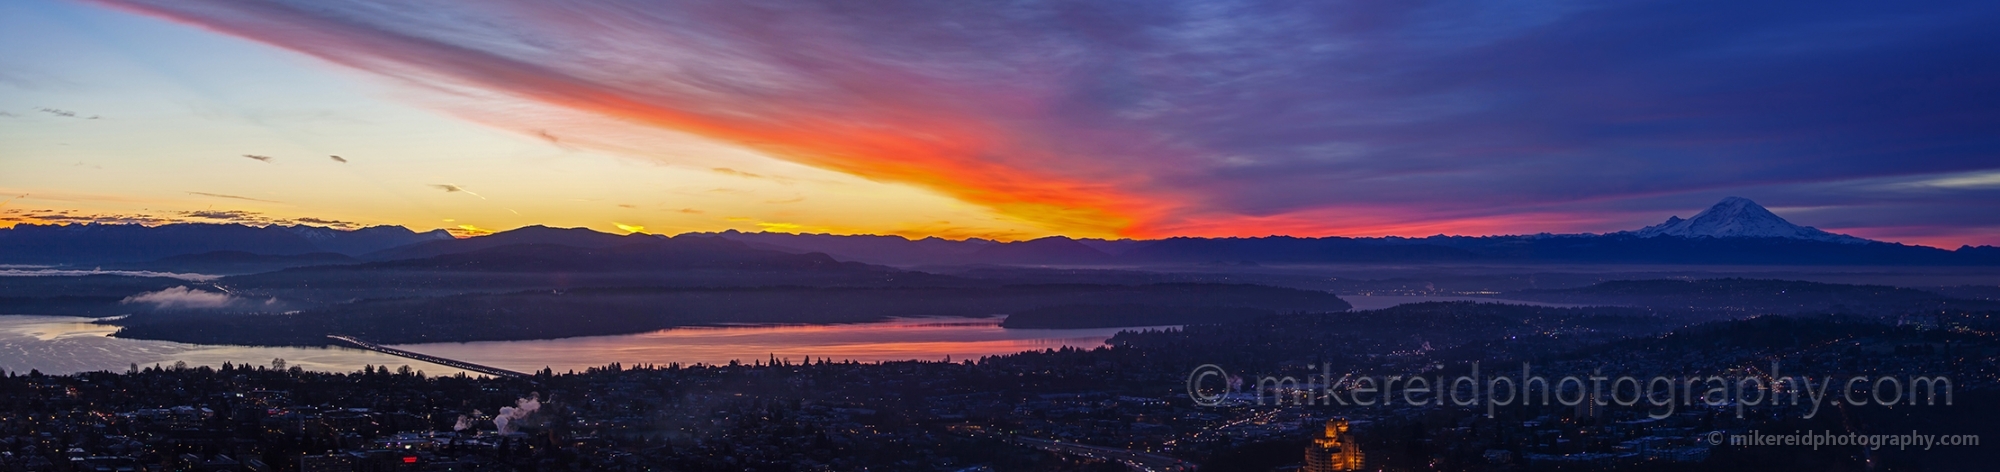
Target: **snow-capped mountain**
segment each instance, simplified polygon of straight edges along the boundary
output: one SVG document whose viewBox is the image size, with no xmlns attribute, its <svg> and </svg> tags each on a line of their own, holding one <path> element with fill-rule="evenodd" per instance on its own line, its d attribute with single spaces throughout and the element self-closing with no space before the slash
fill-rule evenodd
<svg viewBox="0 0 2000 472">
<path fill-rule="evenodd" d="M 1795 225 L 1776 215 L 1751 200 L 1738 197 L 1729 197 L 1689 219 L 1684 219 L 1674 216 L 1662 223 L 1631 232 L 1640 237 L 1666 236 L 1730 238 L 1738 237 L 1798 239 L 1853 244 L 1865 244 L 1873 241 L 1852 236 L 1827 232 L 1816 228 Z"/>
</svg>

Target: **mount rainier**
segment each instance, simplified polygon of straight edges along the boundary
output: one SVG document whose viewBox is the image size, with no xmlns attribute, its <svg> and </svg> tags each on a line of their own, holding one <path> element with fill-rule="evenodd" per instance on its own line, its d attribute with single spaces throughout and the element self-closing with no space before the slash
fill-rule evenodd
<svg viewBox="0 0 2000 472">
<path fill-rule="evenodd" d="M 1782 238 L 1853 244 L 1864 244 L 1872 241 L 1862 238 L 1828 232 L 1811 227 L 1795 225 L 1769 211 L 1751 200 L 1738 197 L 1729 197 L 1689 219 L 1684 219 L 1674 216 L 1660 224 L 1643 228 L 1630 233 L 1640 237 L 1673 236 L 1695 238 L 1701 237 L 1724 238 Z"/>
</svg>

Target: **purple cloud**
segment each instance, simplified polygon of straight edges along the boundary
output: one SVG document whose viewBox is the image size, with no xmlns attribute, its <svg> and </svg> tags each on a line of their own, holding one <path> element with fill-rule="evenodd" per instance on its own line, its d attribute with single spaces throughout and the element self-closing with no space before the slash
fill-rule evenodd
<svg viewBox="0 0 2000 472">
<path fill-rule="evenodd" d="M 1801 7 L 1709 1 L 1489 3 L 1467 2 L 675 2 L 481 2 L 386 8 L 369 3 L 118 0 L 110 3 L 306 52 L 354 67 L 418 81 L 477 87 L 738 142 L 802 163 L 926 187 L 1013 212 L 1061 230 L 1102 230 L 1134 235 L 1378 234 L 1396 232 L 1616 230 L 1699 209 L 1723 195 L 1745 195 L 1775 207 L 1807 208 L 1800 223 L 1860 234 L 1927 234 L 1925 241 L 1996 242 L 1997 183 L 1954 186 L 1893 185 L 2000 171 L 2000 28 L 2000 6 L 1989 2 L 1833 2 Z M 900 140 L 859 140 L 856 130 L 879 131 Z"/>
</svg>

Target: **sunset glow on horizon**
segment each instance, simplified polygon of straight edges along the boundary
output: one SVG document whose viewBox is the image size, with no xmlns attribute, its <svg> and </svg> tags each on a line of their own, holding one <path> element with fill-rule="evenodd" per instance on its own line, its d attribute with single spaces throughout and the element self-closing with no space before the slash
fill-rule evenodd
<svg viewBox="0 0 2000 472">
<path fill-rule="evenodd" d="M 1286 3 L 1047 4 L 598 2 L 556 5 L 527 1 L 427 4 L 422 9 L 373 2 L 27 1 L 0 6 L 0 133 L 0 225 L 73 222 L 307 224 L 340 227 L 391 225 L 475 235 L 533 225 L 661 234 L 731 230 L 1019 240 L 1053 235 L 1098 238 L 1481 235 L 1620 231 L 1691 215 L 1724 196 L 1749 196 L 1797 224 L 1879 240 L 1945 247 L 2000 244 L 1999 65 L 1968 61 L 2000 40 L 1977 19 L 1997 16 L 1992 6 L 1966 5 L 1952 11 L 1860 4 L 1726 21 L 1702 14 L 1722 4 L 1571 4 L 1499 12 L 1425 5 L 1301 5 Z M 1848 19 L 1880 19 L 1868 34 L 1853 34 Z"/>
</svg>

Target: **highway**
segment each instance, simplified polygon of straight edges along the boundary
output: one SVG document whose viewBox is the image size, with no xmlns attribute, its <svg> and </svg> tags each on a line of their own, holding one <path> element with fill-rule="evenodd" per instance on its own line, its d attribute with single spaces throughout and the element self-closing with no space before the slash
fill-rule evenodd
<svg viewBox="0 0 2000 472">
<path fill-rule="evenodd" d="M 1195 469 L 1194 465 L 1168 456 L 1116 448 L 1087 445 L 1070 442 L 1062 442 L 1016 436 L 1011 439 L 1015 442 L 1023 445 L 1057 453 L 1119 462 L 1136 471 L 1191 471 Z"/>
</svg>

